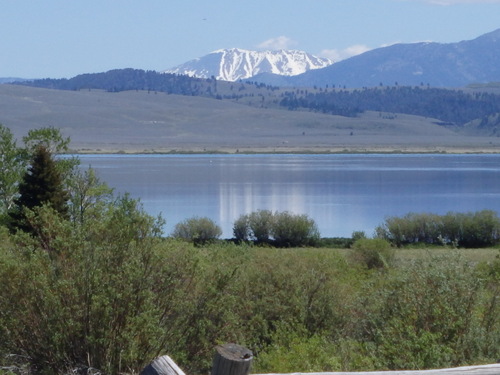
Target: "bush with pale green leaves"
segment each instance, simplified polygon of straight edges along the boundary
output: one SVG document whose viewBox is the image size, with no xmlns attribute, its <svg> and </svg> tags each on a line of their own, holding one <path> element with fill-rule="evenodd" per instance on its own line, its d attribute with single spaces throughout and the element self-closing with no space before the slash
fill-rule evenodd
<svg viewBox="0 0 500 375">
<path fill-rule="evenodd" d="M 395 251 L 389 242 L 380 238 L 368 239 L 370 238 L 361 238 L 354 242 L 351 248 L 350 257 L 354 262 L 363 266 L 369 269 L 377 269 L 388 268 L 393 262 L 395 255 Z"/>
<path fill-rule="evenodd" d="M 197 244 L 201 244 L 218 239 L 222 234 L 222 230 L 214 221 L 209 218 L 203 217 L 195 217 L 184 220 L 176 225 L 171 235 L 175 238 L 190 241 Z"/>
<path fill-rule="evenodd" d="M 319 242 L 320 238 L 320 233 L 314 220 L 305 215 L 301 215 L 293 214 L 287 211 L 274 213 L 268 210 L 259 210 L 248 214 L 242 215 L 234 222 L 233 231 L 234 238 L 239 241 L 252 241 L 258 244 L 266 243 L 275 245 L 281 247 L 290 247 L 313 246 Z"/>
<path fill-rule="evenodd" d="M 398 246 L 421 243 L 423 244 L 444 245 L 455 247 L 466 247 L 473 248 L 495 246 L 500 242 L 500 219 L 497 213 L 491 210 L 483 210 L 476 212 L 461 213 L 451 212 L 444 215 L 440 215 L 425 213 L 410 213 L 402 217 L 390 217 L 386 219 L 384 223 L 376 228 L 377 237 L 383 238 Z"/>
</svg>

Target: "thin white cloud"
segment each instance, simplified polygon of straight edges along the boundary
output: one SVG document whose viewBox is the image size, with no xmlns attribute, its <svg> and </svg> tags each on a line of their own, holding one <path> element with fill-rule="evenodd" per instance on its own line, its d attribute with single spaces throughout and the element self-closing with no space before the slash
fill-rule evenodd
<svg viewBox="0 0 500 375">
<path fill-rule="evenodd" d="M 382 48 L 383 47 L 388 47 L 393 45 L 403 43 L 400 41 L 393 41 L 395 42 L 385 43 L 379 46 Z M 416 42 L 409 42 L 412 43 L 418 43 L 418 41 Z M 428 42 L 427 40 L 426 42 Z"/>
<path fill-rule="evenodd" d="M 322 57 L 326 57 L 330 59 L 335 62 L 347 59 L 347 58 L 361 54 L 372 49 L 364 45 L 359 44 L 348 47 L 344 49 L 326 49 L 321 51 L 319 55 Z"/>
<path fill-rule="evenodd" d="M 296 43 L 295 41 L 285 36 L 280 36 L 278 37 L 269 39 L 257 45 L 257 48 L 267 50 L 273 50 L 288 49 L 295 45 Z"/>
</svg>

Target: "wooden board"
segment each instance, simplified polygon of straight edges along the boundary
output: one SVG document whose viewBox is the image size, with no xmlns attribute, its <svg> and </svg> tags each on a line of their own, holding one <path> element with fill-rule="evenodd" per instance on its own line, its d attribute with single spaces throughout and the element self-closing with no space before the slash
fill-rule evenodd
<svg viewBox="0 0 500 375">
<path fill-rule="evenodd" d="M 313 373 L 307 373 L 307 375 L 500 375 L 500 364 L 490 364 L 492 365 L 472 366 L 444 369 L 422 370 L 388 371 L 362 372 L 335 372 Z M 299 375 L 304 373 L 293 373 L 288 375 Z M 284 375 L 286 374 L 264 374 L 267 375 Z M 256 375 L 260 374 L 252 374 Z"/>
<path fill-rule="evenodd" d="M 154 360 L 147 366 L 141 371 L 140 375 L 186 375 L 169 356 L 165 355 L 160 357 L 159 357 Z"/>
</svg>

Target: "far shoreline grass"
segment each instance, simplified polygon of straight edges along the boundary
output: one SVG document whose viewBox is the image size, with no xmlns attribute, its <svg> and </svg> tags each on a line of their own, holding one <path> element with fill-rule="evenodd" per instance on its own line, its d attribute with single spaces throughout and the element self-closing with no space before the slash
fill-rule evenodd
<svg viewBox="0 0 500 375">
<path fill-rule="evenodd" d="M 408 155 L 417 154 L 440 155 L 491 155 L 500 154 L 500 149 L 456 148 L 431 149 L 415 147 L 417 148 L 400 149 L 379 148 L 321 149 L 316 150 L 296 148 L 279 149 L 273 148 L 226 149 L 199 149 L 193 148 L 164 150 L 160 150 L 153 149 L 149 150 L 127 149 L 91 149 L 85 148 L 81 149 L 77 148 L 69 150 L 66 154 L 85 155 L 190 155 L 285 155 L 289 154 L 294 155 L 358 155 L 370 154 L 391 155 Z"/>
</svg>

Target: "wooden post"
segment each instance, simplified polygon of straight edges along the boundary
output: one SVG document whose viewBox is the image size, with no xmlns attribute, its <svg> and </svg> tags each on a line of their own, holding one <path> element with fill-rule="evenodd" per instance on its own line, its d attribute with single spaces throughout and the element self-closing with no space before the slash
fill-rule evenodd
<svg viewBox="0 0 500 375">
<path fill-rule="evenodd" d="M 248 349 L 236 344 L 229 343 L 221 346 L 220 345 L 215 348 L 216 352 L 214 356 L 211 375 L 248 375 L 250 370 L 251 365 L 253 358 L 253 353 Z"/>
<path fill-rule="evenodd" d="M 140 372 L 140 375 L 186 375 L 169 356 L 165 355 L 160 357 L 159 357 L 154 360 Z"/>
</svg>

